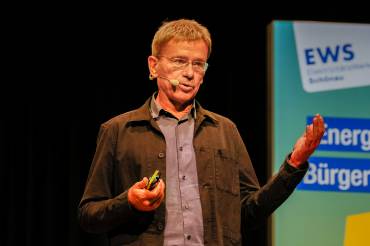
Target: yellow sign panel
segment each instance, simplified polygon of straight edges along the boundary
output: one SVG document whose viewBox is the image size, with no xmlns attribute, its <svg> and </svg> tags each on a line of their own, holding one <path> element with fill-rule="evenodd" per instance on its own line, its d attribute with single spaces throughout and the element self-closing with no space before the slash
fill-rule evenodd
<svg viewBox="0 0 370 246">
<path fill-rule="evenodd" d="M 365 213 L 353 215 L 348 216 L 346 220 L 345 236 L 344 241 L 344 246 L 369 246 L 370 244 L 370 212 L 366 213 Z"/>
</svg>

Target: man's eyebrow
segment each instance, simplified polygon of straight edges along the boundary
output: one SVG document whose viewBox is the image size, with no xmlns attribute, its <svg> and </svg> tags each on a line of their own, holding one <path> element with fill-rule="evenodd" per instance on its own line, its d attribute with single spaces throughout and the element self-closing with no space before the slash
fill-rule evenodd
<svg viewBox="0 0 370 246">
<path fill-rule="evenodd" d="M 175 58 L 179 59 L 182 59 L 191 60 L 189 57 L 180 55 L 178 56 L 174 56 L 170 58 L 173 59 L 177 59 Z M 195 62 L 193 61 L 200 62 L 206 62 L 204 59 L 200 58 L 196 58 L 191 61 Z"/>
</svg>

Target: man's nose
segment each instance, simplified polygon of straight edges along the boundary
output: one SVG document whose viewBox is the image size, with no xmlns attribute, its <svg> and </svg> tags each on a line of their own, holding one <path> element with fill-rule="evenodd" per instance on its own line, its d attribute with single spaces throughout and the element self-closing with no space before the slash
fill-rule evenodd
<svg viewBox="0 0 370 246">
<path fill-rule="evenodd" d="M 194 69 L 192 63 L 189 62 L 186 66 L 183 71 L 183 75 L 189 79 L 190 81 L 194 76 Z"/>
</svg>

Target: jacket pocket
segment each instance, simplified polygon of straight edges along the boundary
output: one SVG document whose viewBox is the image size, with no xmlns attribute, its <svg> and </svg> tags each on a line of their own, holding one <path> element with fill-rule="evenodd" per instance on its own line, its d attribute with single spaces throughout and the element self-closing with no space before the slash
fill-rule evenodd
<svg viewBox="0 0 370 246">
<path fill-rule="evenodd" d="M 237 163 L 230 153 L 226 150 L 222 149 L 215 149 L 215 174 L 216 186 L 218 190 L 224 191 L 233 195 L 238 196 L 239 194 L 239 176 Z"/>
</svg>

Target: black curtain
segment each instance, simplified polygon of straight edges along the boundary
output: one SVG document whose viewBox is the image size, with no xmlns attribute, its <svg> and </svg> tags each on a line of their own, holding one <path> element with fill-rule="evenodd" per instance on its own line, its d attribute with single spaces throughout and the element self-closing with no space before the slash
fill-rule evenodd
<svg viewBox="0 0 370 246">
<path fill-rule="evenodd" d="M 2 203 L 6 206 L 1 216 L 5 229 L 1 245 L 106 245 L 105 235 L 88 234 L 80 229 L 77 219 L 77 206 L 82 194 L 91 161 L 94 153 L 96 137 L 101 123 L 116 115 L 138 107 L 157 89 L 154 82 L 148 80 L 147 57 L 150 53 L 151 40 L 157 27 L 164 19 L 194 18 L 208 27 L 213 37 L 213 52 L 209 61 L 210 66 L 198 99 L 203 106 L 228 117 L 236 123 L 248 149 L 261 184 L 267 181 L 267 69 L 266 27 L 274 19 L 298 19 L 334 21 L 369 22 L 368 16 L 341 10 L 340 14 L 327 11 L 322 12 L 312 9 L 301 12 L 288 11 L 283 7 L 277 9 L 262 5 L 255 9 L 230 4 L 215 6 L 217 11 L 206 8 L 196 11 L 175 8 L 171 11 L 155 11 L 151 8 L 141 8 L 89 5 L 54 6 L 15 6 L 7 19 L 5 40 L 7 53 L 5 69 L 7 75 L 1 88 L 0 142 L 1 178 L 3 193 Z M 262 227 L 246 236 L 248 245 L 267 245 L 267 222 Z"/>
</svg>

